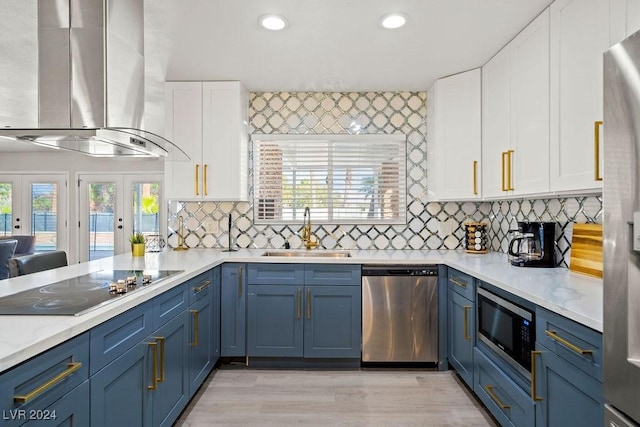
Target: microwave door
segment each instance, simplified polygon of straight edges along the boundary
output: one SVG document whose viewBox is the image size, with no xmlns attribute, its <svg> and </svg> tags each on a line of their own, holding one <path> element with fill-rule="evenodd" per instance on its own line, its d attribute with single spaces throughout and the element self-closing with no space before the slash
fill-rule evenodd
<svg viewBox="0 0 640 427">
<path fill-rule="evenodd" d="M 634 214 L 640 211 L 640 89 L 640 32 L 625 40 L 604 53 L 604 138 L 606 148 L 604 152 L 604 168 L 606 175 L 603 181 L 604 232 L 603 265 L 604 320 L 603 326 L 604 356 L 604 396 L 606 401 L 617 410 L 632 418 L 636 423 L 640 423 L 640 253 L 633 249 L 639 241 L 633 238 L 640 232 L 640 224 L 634 223 Z"/>
</svg>

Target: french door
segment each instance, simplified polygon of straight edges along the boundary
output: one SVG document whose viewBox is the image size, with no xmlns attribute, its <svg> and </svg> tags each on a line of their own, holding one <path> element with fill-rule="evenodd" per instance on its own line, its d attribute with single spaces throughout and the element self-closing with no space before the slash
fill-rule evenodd
<svg viewBox="0 0 640 427">
<path fill-rule="evenodd" d="M 135 232 L 140 232 L 146 235 L 159 235 L 164 228 L 161 224 L 166 224 L 166 212 L 162 207 L 162 174 L 92 174 L 84 173 L 78 175 L 79 193 L 79 258 L 81 262 L 112 256 L 131 251 L 128 237 Z"/>
<path fill-rule="evenodd" d="M 10 175 L 0 175 L 0 235 L 36 235 L 36 252 L 42 252 L 58 250 L 67 250 L 67 174 L 12 174 Z"/>
</svg>

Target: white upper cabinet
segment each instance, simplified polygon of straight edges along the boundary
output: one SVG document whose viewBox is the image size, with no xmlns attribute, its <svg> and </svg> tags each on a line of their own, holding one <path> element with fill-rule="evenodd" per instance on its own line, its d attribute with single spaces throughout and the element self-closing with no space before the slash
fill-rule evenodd
<svg viewBox="0 0 640 427">
<path fill-rule="evenodd" d="M 238 82 L 165 82 L 165 105 L 166 137 L 182 148 L 190 157 L 192 161 L 165 161 L 165 177 L 166 199 L 172 200 L 248 201 L 248 97 L 246 89 Z"/>
<path fill-rule="evenodd" d="M 601 147 L 599 143 L 601 131 L 599 122 L 603 114 L 603 65 L 602 54 L 610 46 L 609 22 L 610 0 L 556 0 L 550 7 L 550 155 L 550 188 L 552 192 L 577 192 L 602 191 Z"/>
<path fill-rule="evenodd" d="M 610 17 L 610 35 L 609 46 L 613 45 L 625 39 L 636 32 L 640 30 L 640 0 L 609 0 L 611 10 L 609 15 L 605 15 L 603 18 Z"/>
<path fill-rule="evenodd" d="M 520 33 L 497 55 L 483 67 L 483 133 L 482 138 L 483 182 L 483 194 L 485 198 L 545 194 L 549 192 L 549 12 L 548 8 Z"/>
<path fill-rule="evenodd" d="M 480 166 L 481 148 L 481 77 L 480 68 L 437 80 L 427 93 L 428 133 L 429 137 L 427 161 L 428 191 L 428 200 L 473 200 L 481 198 Z"/>
</svg>

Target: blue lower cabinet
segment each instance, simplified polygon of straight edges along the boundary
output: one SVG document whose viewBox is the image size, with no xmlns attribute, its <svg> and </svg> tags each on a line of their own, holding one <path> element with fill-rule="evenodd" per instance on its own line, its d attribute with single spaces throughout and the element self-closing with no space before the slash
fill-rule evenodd
<svg viewBox="0 0 640 427">
<path fill-rule="evenodd" d="M 246 270 L 245 264 L 232 264 L 222 265 L 221 273 L 221 357 L 244 357 L 246 353 Z"/>
<path fill-rule="evenodd" d="M 30 410 L 27 414 L 29 421 L 22 425 L 31 427 L 44 426 L 51 427 L 74 426 L 90 426 L 90 406 L 89 397 L 90 389 L 88 379 L 85 382 L 45 409 Z"/>
<path fill-rule="evenodd" d="M 542 352 L 536 356 L 536 396 L 539 400 L 536 404 L 536 425 L 540 427 L 545 426 L 599 426 L 604 424 L 603 399 L 603 384 L 574 365 L 538 344 L 537 348 Z"/>
<path fill-rule="evenodd" d="M 535 406 L 529 394 L 524 391 L 482 352 L 476 348 L 474 356 L 474 392 L 500 424 L 502 426 L 535 427 Z M 588 424 L 563 424 L 568 425 L 590 425 Z M 553 425 L 564 425 L 562 424 L 550 424 Z"/>
<path fill-rule="evenodd" d="M 188 338 L 189 360 L 189 394 L 191 398 L 214 366 L 218 358 L 214 358 L 216 349 L 214 347 L 219 347 L 219 343 L 214 345 L 215 340 L 219 341 L 218 335 L 219 333 L 219 321 L 214 320 L 217 313 L 214 304 L 214 300 L 209 294 L 209 297 L 201 299 L 189 307 L 189 334 Z"/>
<path fill-rule="evenodd" d="M 251 357 L 303 357 L 303 286 L 277 285 L 248 285 L 248 303 L 247 355 Z"/>
<path fill-rule="evenodd" d="M 475 302 L 471 301 L 460 294 L 449 289 L 448 292 L 448 355 L 450 367 L 453 367 L 462 379 L 468 385 L 472 388 L 474 376 L 474 361 L 475 313 Z"/>
<path fill-rule="evenodd" d="M 304 357 L 311 358 L 361 358 L 361 288 L 357 286 L 339 286 L 308 286 L 304 288 L 305 293 L 304 328 Z"/>
</svg>

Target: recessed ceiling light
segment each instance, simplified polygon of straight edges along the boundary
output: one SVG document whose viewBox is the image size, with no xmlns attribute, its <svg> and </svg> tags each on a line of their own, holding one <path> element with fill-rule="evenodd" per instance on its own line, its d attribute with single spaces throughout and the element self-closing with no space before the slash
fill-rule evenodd
<svg viewBox="0 0 640 427">
<path fill-rule="evenodd" d="M 285 29 L 288 25 L 288 21 L 283 17 L 279 15 L 271 14 L 267 14 L 259 17 L 258 21 L 262 27 L 269 30 L 276 31 Z"/>
<path fill-rule="evenodd" d="M 401 13 L 391 13 L 381 17 L 379 23 L 383 28 L 390 29 L 396 29 L 404 26 L 408 19 L 408 15 Z"/>
</svg>

